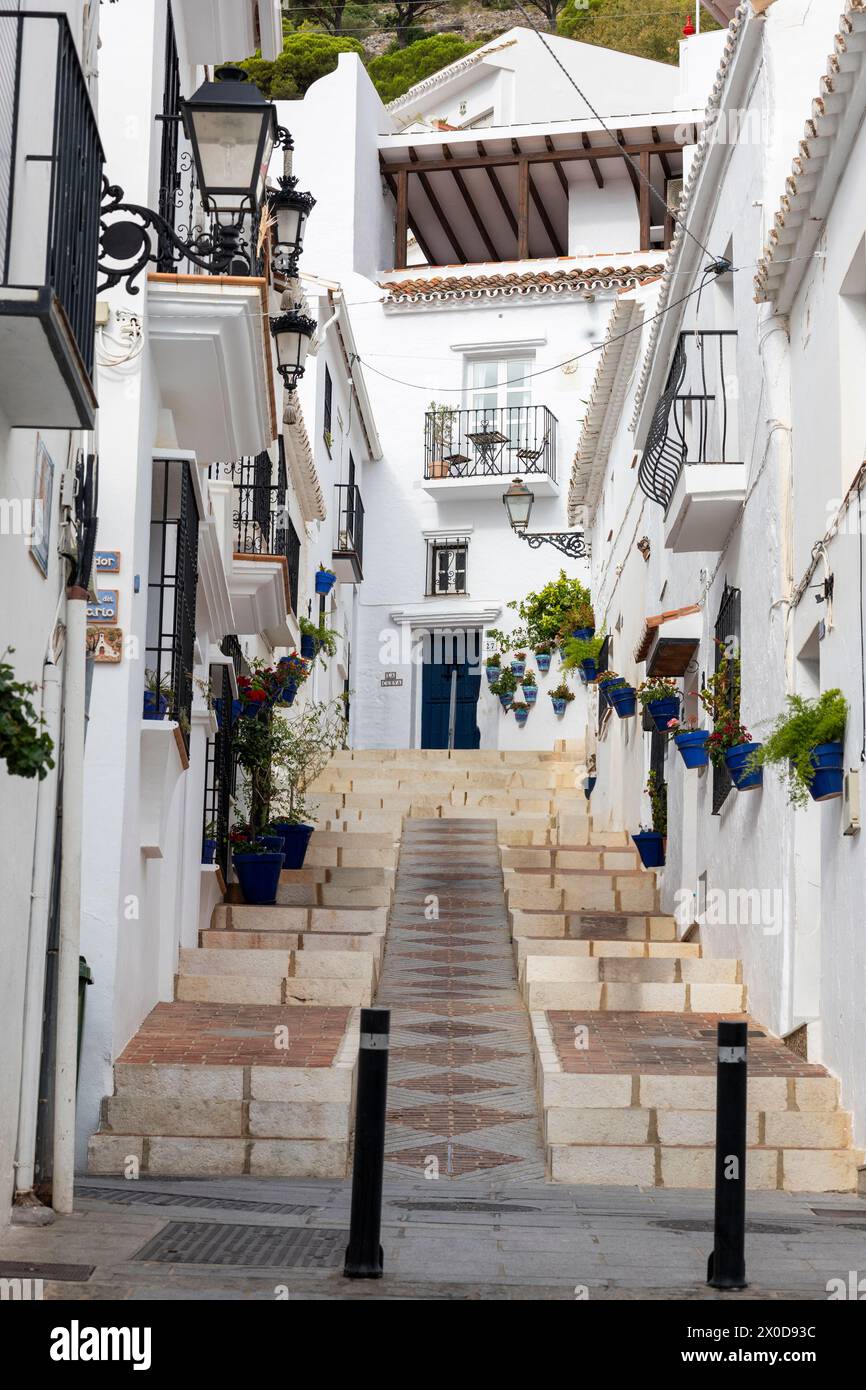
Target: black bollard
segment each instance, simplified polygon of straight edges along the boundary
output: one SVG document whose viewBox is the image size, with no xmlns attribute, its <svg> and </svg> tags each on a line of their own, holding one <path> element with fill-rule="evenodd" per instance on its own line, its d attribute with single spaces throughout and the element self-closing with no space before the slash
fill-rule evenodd
<svg viewBox="0 0 866 1390">
<path fill-rule="evenodd" d="M 350 1229 L 343 1274 L 348 1278 L 381 1278 L 383 1274 L 383 1254 L 380 1242 L 386 1112 L 390 1010 L 377 1008 L 362 1008 L 361 1014 Z"/>
<path fill-rule="evenodd" d="M 747 1115 L 747 1022 L 725 1022 L 718 1023 L 714 1246 L 708 1262 L 707 1284 L 722 1289 L 742 1289 L 748 1287 L 745 1275 L 746 1141 Z"/>
</svg>

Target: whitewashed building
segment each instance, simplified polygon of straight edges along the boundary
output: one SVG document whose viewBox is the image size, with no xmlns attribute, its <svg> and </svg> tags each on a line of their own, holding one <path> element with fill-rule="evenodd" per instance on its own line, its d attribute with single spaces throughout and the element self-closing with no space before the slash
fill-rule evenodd
<svg viewBox="0 0 866 1390">
<path fill-rule="evenodd" d="M 687 771 L 672 744 L 605 708 L 593 721 L 598 772 L 592 811 L 604 822 L 634 830 L 650 821 L 646 779 L 652 770 L 667 783 L 667 859 L 661 875 L 663 905 L 715 955 L 742 958 L 752 1014 L 772 1031 L 841 1077 L 843 1102 L 855 1113 L 855 1142 L 866 1136 L 866 1096 L 859 1005 L 866 979 L 862 926 L 863 869 L 858 786 L 863 736 L 861 492 L 864 446 L 862 395 L 864 222 L 862 134 L 866 19 L 863 4 L 740 6 L 724 44 L 700 143 L 687 158 L 685 200 L 661 282 L 622 297 L 613 313 L 574 464 L 570 496 L 572 515 L 587 515 L 593 542 L 593 593 L 611 637 L 608 664 L 635 685 L 649 673 L 680 676 L 686 716 L 701 716 L 696 692 L 717 665 L 716 641 L 733 642 L 742 659 L 739 717 L 759 743 L 793 692 L 809 697 L 838 686 L 847 698 L 846 797 L 796 810 L 775 772 L 766 768 L 760 792 L 738 793 L 723 770 Z"/>
</svg>

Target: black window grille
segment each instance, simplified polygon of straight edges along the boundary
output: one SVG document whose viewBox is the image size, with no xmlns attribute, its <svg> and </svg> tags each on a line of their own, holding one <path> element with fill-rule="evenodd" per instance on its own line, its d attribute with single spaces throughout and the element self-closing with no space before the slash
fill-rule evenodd
<svg viewBox="0 0 866 1390">
<path fill-rule="evenodd" d="M 666 768 L 668 741 L 667 735 L 653 728 L 650 749 L 650 765 L 649 769 L 650 779 L 656 793 L 661 797 L 666 822 L 667 797 L 668 793 L 666 777 Z M 654 824 L 654 828 L 660 828 Z"/>
<path fill-rule="evenodd" d="M 351 578 L 354 583 L 363 579 L 364 508 L 358 486 L 353 482 L 335 485 L 338 523 L 333 555 L 335 560 L 344 559 L 351 565 Z M 354 475 L 353 467 L 350 476 Z"/>
<path fill-rule="evenodd" d="M 602 643 L 596 665 L 598 671 L 602 672 L 609 669 L 613 656 L 611 635 L 607 634 Z M 598 687 L 598 729 L 600 729 L 609 704 L 605 691 Z"/>
<path fill-rule="evenodd" d="M 245 659 L 238 637 L 232 634 L 224 637 L 220 644 L 220 649 L 224 655 L 230 656 L 237 676 L 248 673 L 248 665 Z"/>
<path fill-rule="evenodd" d="M 468 537 L 456 537 L 427 539 L 427 581 L 426 592 L 427 596 L 446 595 L 465 595 L 468 591 Z"/>
<path fill-rule="evenodd" d="M 190 465 L 186 460 L 160 460 L 154 462 L 150 539 L 146 656 L 145 668 L 154 675 L 158 688 L 169 690 L 169 717 L 178 721 L 185 745 L 188 750 L 193 689 L 198 536 L 199 518 Z"/>
<path fill-rule="evenodd" d="M 714 630 L 714 672 L 718 672 L 725 657 L 732 663 L 740 663 L 741 611 L 741 590 L 729 586 L 726 582 Z M 714 764 L 712 784 L 712 813 L 717 815 L 734 785 L 726 766 Z M 726 710 L 718 712 L 716 722 L 720 714 L 729 714 L 736 723 L 740 721 L 739 682 L 731 679 L 728 686 Z"/>
<path fill-rule="evenodd" d="M 227 882 L 232 799 L 236 790 L 236 760 L 233 753 L 231 731 L 232 688 L 228 667 L 223 666 L 220 687 L 215 693 L 220 701 L 221 726 L 216 735 L 207 740 L 207 762 L 205 790 L 203 837 L 208 838 L 208 831 L 212 830 L 212 837 L 216 839 L 216 860 Z M 235 637 L 225 639 L 222 648 L 226 655 L 225 641 L 237 643 Z"/>
<path fill-rule="evenodd" d="M 323 430 L 326 443 L 330 451 L 332 440 L 332 381 L 329 369 L 326 364 L 324 375 L 324 398 L 323 421 Z"/>
<path fill-rule="evenodd" d="M 181 100 L 180 70 L 171 3 L 167 7 L 165 52 L 164 59 L 164 87 L 162 108 L 160 182 L 158 197 L 158 211 L 171 228 L 175 229 L 177 209 L 182 205 L 182 172 L 179 165 L 179 148 Z M 157 247 L 157 271 L 171 273 L 176 269 L 169 245 L 163 235 Z"/>
</svg>

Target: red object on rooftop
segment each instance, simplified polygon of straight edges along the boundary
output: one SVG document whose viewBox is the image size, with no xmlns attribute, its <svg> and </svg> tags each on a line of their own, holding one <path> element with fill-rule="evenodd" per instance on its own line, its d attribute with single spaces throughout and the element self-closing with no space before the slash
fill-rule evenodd
<svg viewBox="0 0 866 1390">
<path fill-rule="evenodd" d="M 697 32 L 693 23 L 691 15 L 688 15 L 684 26 L 682 32 L 685 37 L 694 35 Z"/>
</svg>

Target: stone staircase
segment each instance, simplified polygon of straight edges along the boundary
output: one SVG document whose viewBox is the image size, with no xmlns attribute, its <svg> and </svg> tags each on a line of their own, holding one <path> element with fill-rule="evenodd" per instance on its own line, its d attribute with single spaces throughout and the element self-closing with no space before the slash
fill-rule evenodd
<svg viewBox="0 0 866 1390">
<path fill-rule="evenodd" d="M 716 1029 L 719 1017 L 747 1019 L 747 996 L 739 960 L 704 957 L 699 942 L 678 941 L 675 921 L 660 913 L 655 873 L 644 869 L 624 833 L 595 830 L 587 808 L 559 815 L 548 846 L 516 847 L 504 844 L 501 851 L 521 993 L 532 1019 L 548 1176 L 557 1182 L 709 1189 L 714 1184 Z M 752 1189 L 799 1191 L 854 1191 L 863 1155 L 851 1147 L 851 1116 L 839 1108 L 838 1082 L 821 1067 L 805 1062 L 754 1023 L 749 1032 L 748 1156 L 747 1183 Z"/>
</svg>

